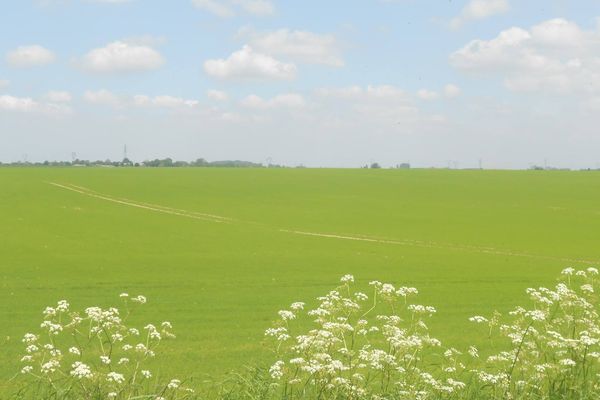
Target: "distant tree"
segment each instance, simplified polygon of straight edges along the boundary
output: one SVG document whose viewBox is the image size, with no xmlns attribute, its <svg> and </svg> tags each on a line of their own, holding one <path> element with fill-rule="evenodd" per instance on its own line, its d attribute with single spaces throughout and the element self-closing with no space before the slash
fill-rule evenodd
<svg viewBox="0 0 600 400">
<path fill-rule="evenodd" d="M 379 169 L 382 167 L 376 162 L 375 162 L 371 164 L 370 167 L 372 169 Z"/>
</svg>

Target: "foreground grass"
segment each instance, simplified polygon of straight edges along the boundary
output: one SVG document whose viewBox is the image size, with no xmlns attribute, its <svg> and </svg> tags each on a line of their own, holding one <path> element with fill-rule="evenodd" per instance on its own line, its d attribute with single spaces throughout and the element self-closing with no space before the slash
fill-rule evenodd
<svg viewBox="0 0 600 400">
<path fill-rule="evenodd" d="M 304 302 L 295 302 L 278 312 L 279 318 L 264 333 L 273 343 L 274 355 L 269 370 L 256 368 L 234 375 L 232 379 L 212 384 L 198 384 L 189 379 L 160 379 L 146 366 L 156 355 L 162 341 L 175 338 L 169 320 L 137 328 L 128 323 L 131 312 L 148 301 L 145 296 L 122 293 L 123 308 L 91 306 L 80 312 L 72 311 L 66 299 L 45 308 L 39 331 L 26 333 L 22 340 L 24 348 L 19 376 L 15 381 L 19 388 L 13 397 L 19 399 L 97 399 L 128 400 L 135 399 L 174 400 L 241 398 L 250 399 L 394 400 L 507 399 L 594 399 L 600 397 L 600 319 L 597 293 L 600 289 L 599 270 L 591 267 L 581 270 L 566 268 L 557 284 L 551 288 L 527 288 L 528 301 L 504 316 L 496 311 L 490 317 L 476 316 L 468 318 L 498 349 L 489 356 L 483 356 L 477 346 L 470 345 L 466 350 L 447 346 L 428 328 L 428 322 L 437 312 L 435 307 L 418 303 L 418 288 L 371 281 L 368 295 L 355 288 L 353 275 L 343 275 L 338 287 L 317 298 L 318 304 L 309 310 Z M 311 325 L 307 330 L 298 320 Z"/>
<path fill-rule="evenodd" d="M 436 305 L 439 312 L 430 322 L 430 328 L 444 332 L 445 343 L 458 347 L 469 344 L 486 345 L 487 341 L 471 331 L 466 318 L 495 309 L 505 311 L 516 305 L 524 287 L 549 283 L 564 264 L 600 260 L 596 239 L 600 216 L 596 199 L 600 197 L 600 181 L 596 173 L 562 172 L 300 170 L 126 169 L 0 169 L 0 238 L 0 304 L 0 384 L 7 389 L 20 355 L 22 333 L 36 328 L 40 310 L 60 298 L 73 299 L 73 306 L 102 305 L 121 291 L 147 294 L 152 306 L 138 314 L 139 321 L 167 318 L 184 334 L 168 345 L 169 359 L 156 360 L 153 368 L 164 376 L 195 376 L 198 381 L 244 365 L 261 364 L 271 356 L 262 341 L 262 333 L 281 304 L 321 294 L 336 277 L 351 271 L 364 283 L 376 279 L 419 287 L 423 302 Z M 155 204 L 234 218 L 233 223 L 216 223 L 122 205 L 51 186 L 47 181 L 80 185 L 99 192 Z M 290 234 L 279 229 L 391 239 L 399 243 L 372 242 Z"/>
</svg>

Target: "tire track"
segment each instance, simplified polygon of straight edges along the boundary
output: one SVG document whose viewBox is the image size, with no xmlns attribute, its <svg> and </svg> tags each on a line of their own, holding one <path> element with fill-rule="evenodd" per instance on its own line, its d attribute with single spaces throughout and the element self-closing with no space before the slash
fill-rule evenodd
<svg viewBox="0 0 600 400">
<path fill-rule="evenodd" d="M 280 229 L 283 232 L 299 235 L 328 238 L 344 240 L 360 241 L 387 244 L 416 247 L 457 250 L 470 252 L 503 256 L 520 257 L 558 261 L 568 263 L 578 263 L 592 265 L 600 265 L 600 261 L 582 259 L 566 258 L 544 255 L 516 252 L 508 250 L 497 249 L 492 247 L 482 247 L 467 245 L 441 244 L 434 242 L 428 242 L 412 240 L 400 240 L 382 239 L 361 235 L 357 235 L 353 236 L 292 230 Z"/>
<path fill-rule="evenodd" d="M 296 235 L 342 240 L 367 242 L 412 247 L 443 249 L 493 255 L 557 261 L 565 263 L 576 263 L 592 265 L 600 265 L 600 261 L 583 259 L 560 257 L 520 252 L 485 246 L 462 245 L 406 239 L 389 239 L 357 234 L 347 235 L 274 228 L 270 228 L 281 232 Z M 106 195 L 81 186 L 70 184 L 61 184 L 54 182 L 46 182 L 50 185 L 91 197 L 119 204 L 157 212 L 209 222 L 224 223 L 245 222 L 230 218 L 216 215 L 174 208 L 165 206 Z"/>
<path fill-rule="evenodd" d="M 175 208 L 149 203 L 139 201 L 135 201 L 130 199 L 119 197 L 106 195 L 85 187 L 72 184 L 67 184 L 64 186 L 67 186 L 78 189 L 87 193 L 92 194 L 130 203 L 141 205 L 153 208 L 157 208 L 162 210 L 171 211 L 177 213 L 187 214 L 214 219 L 225 221 L 234 221 L 234 219 L 217 215 Z"/>
<path fill-rule="evenodd" d="M 83 190 L 86 188 L 78 187 L 73 187 L 53 182 L 48 182 L 50 185 L 81 194 L 91 197 L 119 204 L 138 208 L 167 214 L 180 216 L 205 221 L 219 223 L 226 223 L 230 221 L 222 217 L 218 217 L 207 214 L 197 214 L 183 210 L 173 209 L 155 205 L 150 205 L 147 203 L 140 203 L 129 200 L 116 198 L 90 191 Z"/>
</svg>

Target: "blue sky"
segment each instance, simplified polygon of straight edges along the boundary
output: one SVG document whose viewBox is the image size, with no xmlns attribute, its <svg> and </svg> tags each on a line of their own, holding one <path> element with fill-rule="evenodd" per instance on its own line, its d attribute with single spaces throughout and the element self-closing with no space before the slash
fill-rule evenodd
<svg viewBox="0 0 600 400">
<path fill-rule="evenodd" d="M 596 132 L 600 111 L 600 5 L 597 1 L 427 0 L 286 1 L 262 0 L 25 0 L 6 4 L 0 18 L 0 133 L 0 161 L 70 159 L 72 151 L 87 159 L 119 158 L 126 143 L 134 160 L 156 157 L 265 160 L 294 165 L 352 167 L 375 161 L 387 166 L 407 161 L 416 166 L 476 166 L 480 158 L 488 168 L 522 168 L 545 162 L 560 167 L 596 167 L 600 161 L 600 134 Z"/>
</svg>

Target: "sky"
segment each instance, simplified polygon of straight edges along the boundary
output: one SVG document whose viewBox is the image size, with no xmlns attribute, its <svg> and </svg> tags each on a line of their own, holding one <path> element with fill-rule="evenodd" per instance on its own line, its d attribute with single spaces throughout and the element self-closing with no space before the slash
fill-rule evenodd
<svg viewBox="0 0 600 400">
<path fill-rule="evenodd" d="M 545 165 L 561 168 L 600 168 L 600 2 L 593 0 L 326 0 L 21 0 L 3 2 L 0 24 L 0 161 L 95 159 L 122 159 L 125 144 L 128 157 L 135 161 L 169 157 L 180 160 L 216 160 L 233 159 L 315 167 L 356 167 L 378 161 L 384 168 L 409 161 L 413 167 L 441 167 L 514 169 Z"/>
</svg>

